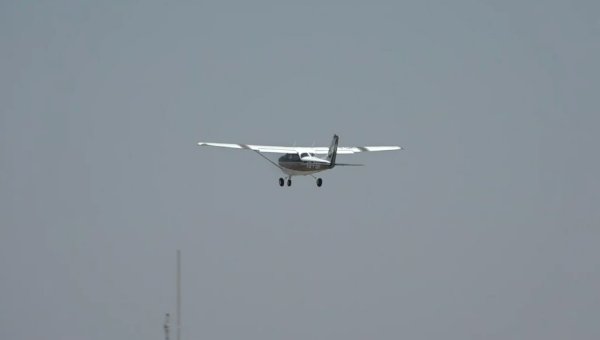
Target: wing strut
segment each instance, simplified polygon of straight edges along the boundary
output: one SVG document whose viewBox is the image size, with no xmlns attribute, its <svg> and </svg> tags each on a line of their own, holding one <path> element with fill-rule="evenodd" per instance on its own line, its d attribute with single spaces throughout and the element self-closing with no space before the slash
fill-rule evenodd
<svg viewBox="0 0 600 340">
<path fill-rule="evenodd" d="M 274 162 L 270 159 L 264 155 L 259 151 L 255 151 L 255 152 L 270 163 L 277 167 L 278 168 L 283 171 L 283 168 L 278 164 Z"/>
</svg>

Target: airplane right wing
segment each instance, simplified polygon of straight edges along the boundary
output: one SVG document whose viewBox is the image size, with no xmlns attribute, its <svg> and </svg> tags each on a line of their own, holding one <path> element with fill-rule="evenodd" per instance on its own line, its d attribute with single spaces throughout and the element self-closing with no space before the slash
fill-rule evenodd
<svg viewBox="0 0 600 340">
<path fill-rule="evenodd" d="M 363 152 L 370 152 L 391 151 L 400 150 L 403 148 L 399 146 L 355 146 L 351 147 L 337 147 L 337 154 L 351 154 Z M 328 148 L 320 147 L 315 148 L 311 148 L 313 153 L 318 154 L 328 154 Z"/>
</svg>

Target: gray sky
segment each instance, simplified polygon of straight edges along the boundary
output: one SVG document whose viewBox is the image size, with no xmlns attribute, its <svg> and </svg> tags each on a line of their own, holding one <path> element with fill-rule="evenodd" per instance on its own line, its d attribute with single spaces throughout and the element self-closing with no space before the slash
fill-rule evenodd
<svg viewBox="0 0 600 340">
<path fill-rule="evenodd" d="M 600 339 L 600 230 L 600 161 L 598 154 L 600 115 L 600 6 L 597 1 L 461 1 L 351 2 L 215 2 L 3 1 L 0 10 L 0 339 L 162 339 L 163 313 L 175 311 L 174 273 L 175 249 L 183 249 L 184 339 L 292 339 Z M 292 189 L 277 186 L 278 171 L 253 153 L 197 148 L 199 140 L 264 144 L 328 145 L 333 133 L 339 133 L 343 145 L 401 144 L 406 152 L 357 155 L 342 160 L 369 164 L 360 168 L 337 168 L 323 175 L 325 185 L 318 190 L 311 178 L 297 178 Z"/>
</svg>

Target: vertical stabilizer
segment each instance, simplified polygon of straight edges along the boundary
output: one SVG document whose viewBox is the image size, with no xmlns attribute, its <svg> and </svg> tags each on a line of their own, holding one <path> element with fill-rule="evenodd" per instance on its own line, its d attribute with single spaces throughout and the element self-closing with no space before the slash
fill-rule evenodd
<svg viewBox="0 0 600 340">
<path fill-rule="evenodd" d="M 330 146 L 328 154 L 327 159 L 330 163 L 329 167 L 332 168 L 335 166 L 335 162 L 337 154 L 337 151 L 339 139 L 338 135 L 334 135 Z"/>
</svg>

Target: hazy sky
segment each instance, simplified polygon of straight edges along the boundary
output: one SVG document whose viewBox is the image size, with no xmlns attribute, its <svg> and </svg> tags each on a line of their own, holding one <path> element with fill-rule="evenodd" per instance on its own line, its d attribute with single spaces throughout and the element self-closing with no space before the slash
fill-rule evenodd
<svg viewBox="0 0 600 340">
<path fill-rule="evenodd" d="M 175 251 L 180 247 L 183 255 L 183 339 L 233 340 L 496 339 L 600 339 L 600 153 L 600 6 L 598 1 L 298 1 L 176 2 L 142 1 L 56 1 L 2 1 L 0 7 L 0 339 L 163 339 L 163 313 L 175 311 Z M 328 146 L 333 132 L 340 135 L 341 145 L 403 145 L 405 152 L 342 156 L 342 161 L 366 163 L 364 168 L 338 168 L 323 174 L 324 186 L 318 189 L 312 178 L 296 178 L 291 188 L 278 187 L 278 170 L 251 152 L 198 148 L 197 141 Z"/>
</svg>

